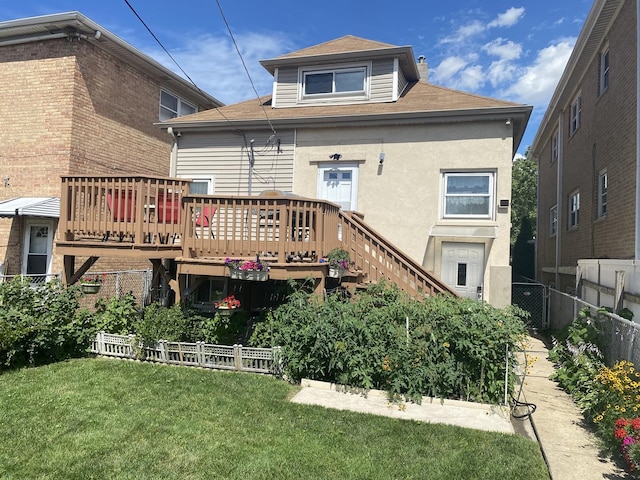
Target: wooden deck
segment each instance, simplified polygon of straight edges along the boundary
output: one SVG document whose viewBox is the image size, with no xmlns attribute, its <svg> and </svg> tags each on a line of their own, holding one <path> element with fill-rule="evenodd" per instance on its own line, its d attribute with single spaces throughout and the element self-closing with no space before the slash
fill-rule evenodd
<svg viewBox="0 0 640 480">
<path fill-rule="evenodd" d="M 254 258 L 259 255 L 271 264 L 270 279 L 305 278 L 311 277 L 317 280 L 318 289 L 323 288 L 328 266 L 318 261 L 335 247 L 349 250 L 359 280 L 377 282 L 384 278 L 397 284 L 412 295 L 433 295 L 444 292 L 453 293 L 448 286 L 435 277 L 368 226 L 360 217 L 344 212 L 335 204 L 322 200 L 290 196 L 239 196 L 191 195 L 188 190 L 189 180 L 143 176 L 120 177 L 110 176 L 64 176 L 62 180 L 61 207 L 59 227 L 60 239 L 56 245 L 58 253 L 63 254 L 65 267 L 64 278 L 67 283 L 75 283 L 99 257 L 147 258 L 157 267 L 165 258 L 176 261 L 177 277 L 190 274 L 217 276 L 229 275 L 224 263 L 225 258 Z M 180 297 L 180 284 L 177 278 L 168 278 L 169 283 Z M 76 268 L 75 257 L 88 257 L 81 267 Z"/>
</svg>

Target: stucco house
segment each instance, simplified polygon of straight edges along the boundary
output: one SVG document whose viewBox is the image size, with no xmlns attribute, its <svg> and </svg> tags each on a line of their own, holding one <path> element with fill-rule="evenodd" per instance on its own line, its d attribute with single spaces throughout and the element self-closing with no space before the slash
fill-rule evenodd
<svg viewBox="0 0 640 480">
<path fill-rule="evenodd" d="M 272 95 L 164 121 L 159 125 L 173 136 L 169 176 L 193 180 L 190 191 L 215 196 L 264 195 L 274 190 L 332 202 L 355 215 L 412 259 L 461 295 L 485 300 L 499 307 L 510 303 L 511 269 L 509 263 L 511 164 L 532 111 L 530 106 L 449 89 L 428 82 L 427 64 L 421 56 L 416 64 L 413 48 L 347 36 L 260 62 L 273 77 Z"/>
<path fill-rule="evenodd" d="M 118 175 L 129 174 L 168 175 L 171 141 L 168 135 L 153 125 L 159 121 L 220 106 L 221 102 L 200 90 L 104 28 L 77 11 L 0 22 L 0 120 L 2 124 L 0 131 L 0 264 L 5 274 L 43 275 L 61 273 L 63 261 L 56 249 L 54 241 L 58 226 L 61 176 L 74 174 L 97 175 Z M 100 268 L 109 268 L 104 262 Z"/>
<path fill-rule="evenodd" d="M 593 304 L 616 308 L 627 307 L 640 316 L 640 205 L 638 201 L 640 166 L 638 118 L 638 48 L 640 36 L 638 26 L 638 3 L 626 0 L 595 0 L 579 36 L 573 51 L 534 140 L 531 151 L 539 166 L 538 222 L 536 243 L 537 279 L 562 291 L 580 296 Z"/>
</svg>

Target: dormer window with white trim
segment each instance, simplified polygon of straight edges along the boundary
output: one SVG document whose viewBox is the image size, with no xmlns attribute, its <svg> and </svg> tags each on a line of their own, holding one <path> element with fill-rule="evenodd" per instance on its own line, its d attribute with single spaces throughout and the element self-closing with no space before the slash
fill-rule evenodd
<svg viewBox="0 0 640 480">
<path fill-rule="evenodd" d="M 344 98 L 349 99 L 353 98 L 362 99 L 368 97 L 368 83 L 369 85 L 368 73 L 370 69 L 368 65 L 359 65 L 341 68 L 305 69 L 300 69 L 300 100 L 307 101 L 321 100 L 327 98 Z"/>
</svg>

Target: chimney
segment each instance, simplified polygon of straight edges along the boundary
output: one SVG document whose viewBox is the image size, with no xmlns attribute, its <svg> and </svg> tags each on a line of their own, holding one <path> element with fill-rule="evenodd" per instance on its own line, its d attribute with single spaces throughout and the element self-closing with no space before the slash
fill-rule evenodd
<svg viewBox="0 0 640 480">
<path fill-rule="evenodd" d="M 425 56 L 421 54 L 418 58 L 418 61 L 417 66 L 419 73 L 420 77 L 420 81 L 427 83 L 428 81 L 428 65 L 425 61 Z"/>
</svg>

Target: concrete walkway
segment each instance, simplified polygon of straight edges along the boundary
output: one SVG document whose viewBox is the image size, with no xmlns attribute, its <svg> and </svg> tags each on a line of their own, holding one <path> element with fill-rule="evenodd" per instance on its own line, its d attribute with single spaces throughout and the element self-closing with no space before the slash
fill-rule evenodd
<svg viewBox="0 0 640 480">
<path fill-rule="evenodd" d="M 554 367 L 547 357 L 548 351 L 544 343 L 538 338 L 530 337 L 526 349 L 526 356 L 529 363 L 519 401 L 535 404 L 537 408 L 531 417 L 521 420 L 512 418 L 509 412 L 500 407 L 465 402 L 424 398 L 422 405 L 409 403 L 391 404 L 387 401 L 386 392 L 375 391 L 361 392 L 357 391 L 347 392 L 344 387 L 317 381 L 303 380 L 301 389 L 293 398 L 291 402 L 316 405 L 343 410 L 348 410 L 403 419 L 409 419 L 431 423 L 441 423 L 496 432 L 511 433 L 517 432 L 539 442 L 544 458 L 548 464 L 551 480 L 587 480 L 596 479 L 619 480 L 633 480 L 631 476 L 625 473 L 623 465 L 619 466 L 601 455 L 595 435 L 589 431 L 581 414 L 569 395 L 558 388 L 556 383 L 549 379 Z M 520 364 L 525 365 L 523 353 Z"/>
<path fill-rule="evenodd" d="M 539 442 L 553 480 L 594 479 L 631 479 L 631 476 L 625 473 L 623 464 L 619 466 L 601 455 L 597 437 L 589 429 L 589 425 L 569 395 L 558 387 L 556 383 L 548 378 L 554 370 L 553 364 L 548 359 L 548 349 L 540 338 L 529 337 L 526 349 L 528 364 L 528 373 L 525 377 L 523 390 L 520 401 L 536 404 L 536 409 L 529 421 L 513 420 L 514 424 L 520 421 L 525 429 L 532 427 Z"/>
</svg>

